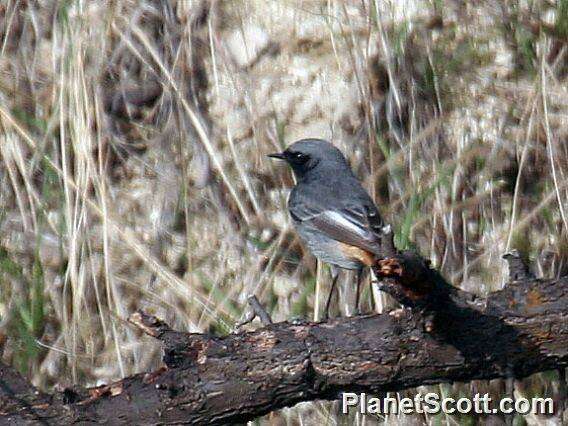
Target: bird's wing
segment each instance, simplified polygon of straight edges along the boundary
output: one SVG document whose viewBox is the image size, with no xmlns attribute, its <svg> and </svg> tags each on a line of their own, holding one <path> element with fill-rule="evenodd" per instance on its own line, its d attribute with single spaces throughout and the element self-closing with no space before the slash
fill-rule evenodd
<svg viewBox="0 0 568 426">
<path fill-rule="evenodd" d="M 330 210 L 323 210 L 311 209 L 304 204 L 295 204 L 290 206 L 290 212 L 294 221 L 309 225 L 323 233 L 329 237 L 340 242 L 358 247 L 372 253 L 378 254 L 380 250 L 380 230 L 382 226 L 382 221 L 375 207 L 371 202 L 366 204 L 345 206 L 341 208 Z"/>
</svg>

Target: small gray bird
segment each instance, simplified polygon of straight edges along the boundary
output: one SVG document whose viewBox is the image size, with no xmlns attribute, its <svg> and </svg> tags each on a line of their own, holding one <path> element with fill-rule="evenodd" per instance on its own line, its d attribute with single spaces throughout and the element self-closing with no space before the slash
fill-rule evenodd
<svg viewBox="0 0 568 426">
<path fill-rule="evenodd" d="M 288 206 L 291 217 L 299 234 L 310 250 L 317 258 L 332 265 L 332 286 L 325 306 L 325 318 L 327 318 L 331 299 L 337 280 L 339 268 L 357 271 L 356 309 L 358 311 L 361 281 L 363 268 L 372 266 L 381 252 L 381 234 L 383 222 L 373 201 L 355 176 L 341 151 L 328 142 L 320 139 L 303 139 L 294 143 L 281 153 L 270 154 L 269 157 L 285 160 L 291 167 L 298 182 L 289 195 Z"/>
</svg>

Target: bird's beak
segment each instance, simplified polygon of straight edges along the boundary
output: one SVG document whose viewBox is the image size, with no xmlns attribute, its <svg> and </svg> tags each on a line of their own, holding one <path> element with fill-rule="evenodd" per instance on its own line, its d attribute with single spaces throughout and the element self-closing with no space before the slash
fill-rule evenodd
<svg viewBox="0 0 568 426">
<path fill-rule="evenodd" d="M 284 153 L 272 153 L 274 154 L 269 154 L 267 155 L 268 157 L 277 159 L 284 160 L 286 159 L 286 157 Z"/>
</svg>

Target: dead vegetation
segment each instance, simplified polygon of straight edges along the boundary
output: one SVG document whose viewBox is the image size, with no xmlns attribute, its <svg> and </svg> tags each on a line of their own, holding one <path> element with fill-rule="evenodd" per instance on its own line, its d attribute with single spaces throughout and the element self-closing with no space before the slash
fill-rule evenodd
<svg viewBox="0 0 568 426">
<path fill-rule="evenodd" d="M 551 278 L 567 273 L 568 105 L 566 101 L 568 1 L 463 2 L 454 0 L 260 2 L 256 1 L 8 1 L 0 5 L 0 349 L 3 357 L 42 387 L 73 384 L 92 385 L 156 367 L 160 351 L 122 322 L 137 308 L 152 312 L 177 330 L 227 332 L 243 317 L 247 298 L 255 293 L 276 321 L 299 316 L 318 318 L 329 282 L 327 272 L 306 255 L 292 231 L 284 207 L 292 176 L 266 159 L 264 155 L 303 136 L 331 138 L 347 155 L 394 230 L 399 249 L 415 245 L 455 286 L 482 294 L 501 287 L 507 272 L 500 255 L 515 247 L 532 262 L 536 276 Z M 274 422 L 329 421 L 335 411 L 332 404 L 312 404 L 270 416 Z M 563 379 L 555 371 L 515 384 L 517 394 L 556 395 Z M 469 393 L 472 388 L 498 395 L 505 390 L 502 382 L 439 386 L 442 393 Z M 348 315 L 354 290 L 346 276 L 335 308 L 337 314 Z M 385 299 L 375 290 L 363 294 L 368 308 L 382 309 Z"/>
</svg>

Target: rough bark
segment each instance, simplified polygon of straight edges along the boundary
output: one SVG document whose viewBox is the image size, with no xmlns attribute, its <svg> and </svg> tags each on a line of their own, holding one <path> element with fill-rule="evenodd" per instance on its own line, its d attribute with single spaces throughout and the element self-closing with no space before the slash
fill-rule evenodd
<svg viewBox="0 0 568 426">
<path fill-rule="evenodd" d="M 133 376 L 106 386 L 92 389 L 70 389 L 51 395 L 36 393 L 31 386 L 3 365 L 0 369 L 0 424 L 157 424 L 212 424 L 244 422 L 274 410 L 300 402 L 321 399 L 336 399 L 343 391 L 359 391 L 374 394 L 443 382 L 525 376 L 541 371 L 566 367 L 568 363 L 568 279 L 539 280 L 530 275 L 515 255 L 509 260 L 513 279 L 505 288 L 483 299 L 450 287 L 415 254 L 393 252 L 375 268 L 382 288 L 410 307 L 398 315 L 375 315 L 336 319 L 325 323 L 285 323 L 269 324 L 258 330 L 220 337 L 174 331 L 157 319 L 137 312 L 130 321 L 163 343 L 165 367 L 157 371 Z"/>
</svg>

